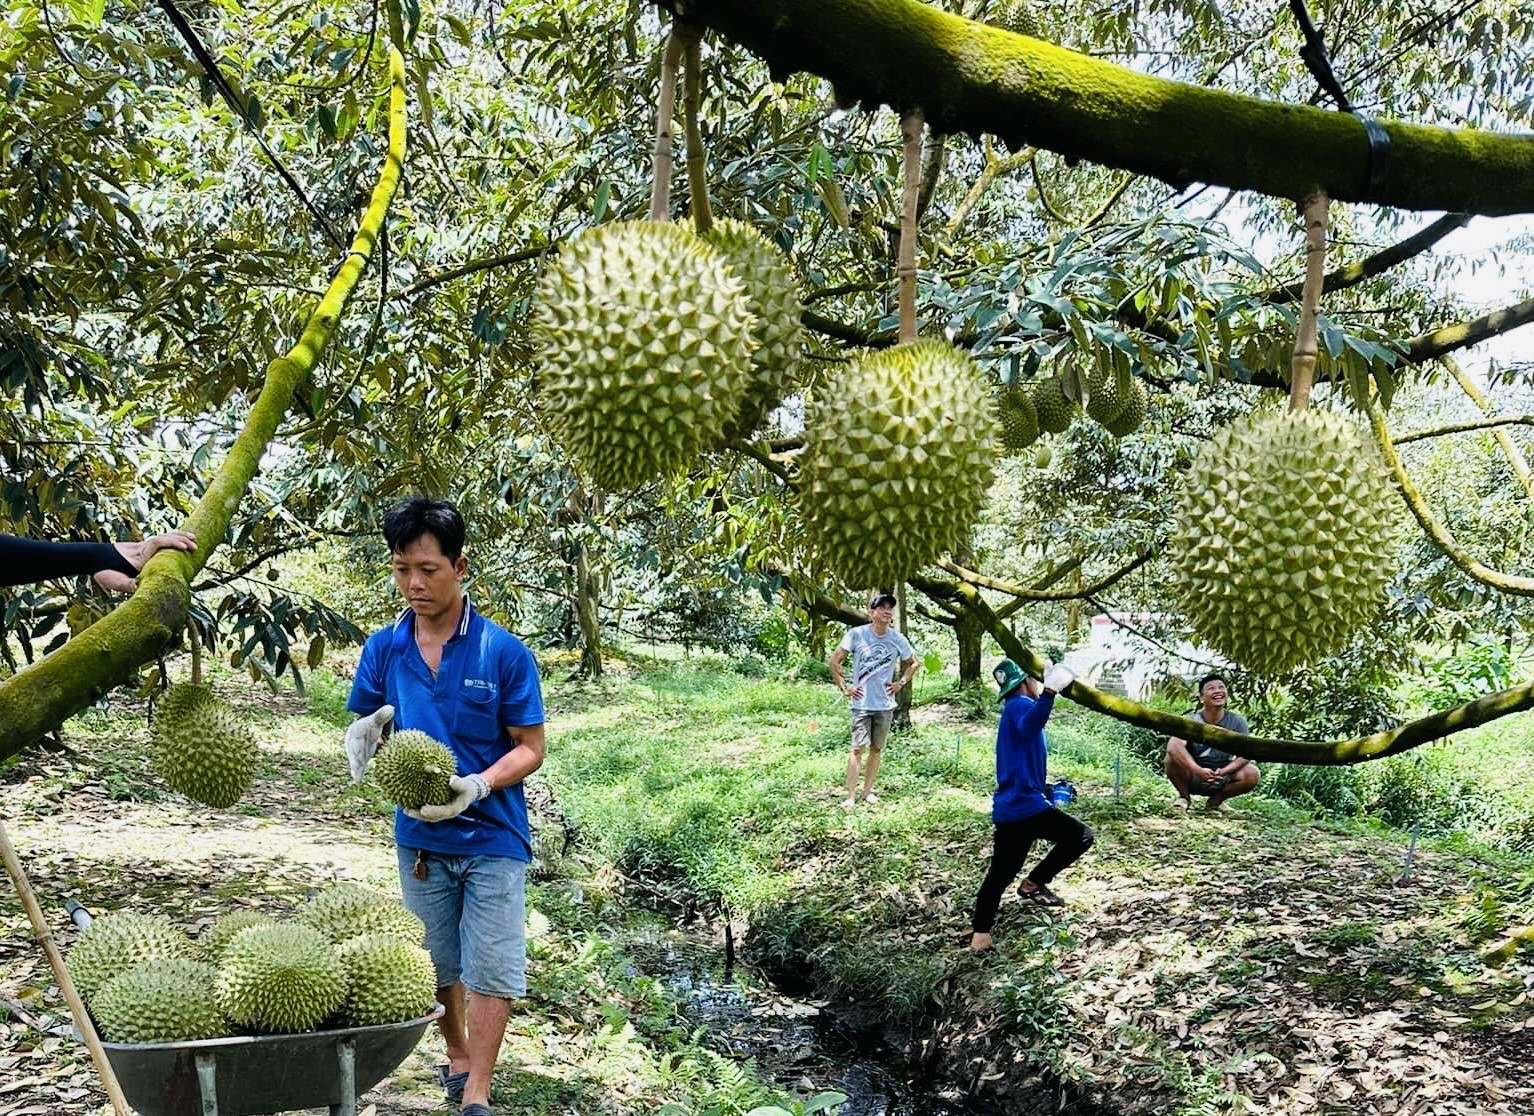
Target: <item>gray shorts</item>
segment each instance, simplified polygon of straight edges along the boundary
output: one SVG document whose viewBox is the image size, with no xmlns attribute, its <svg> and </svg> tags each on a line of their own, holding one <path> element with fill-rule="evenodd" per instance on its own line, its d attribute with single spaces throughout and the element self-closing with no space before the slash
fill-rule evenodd
<svg viewBox="0 0 1534 1116">
<path fill-rule="evenodd" d="M 439 989 L 460 982 L 473 992 L 496 998 L 514 999 L 526 996 L 526 965 L 524 892 L 526 864 L 520 860 L 499 856 L 458 856 L 428 852 L 425 856 L 427 879 L 414 879 L 415 850 L 400 847 L 397 851 L 403 903 L 426 924 L 426 945 L 434 964 Z"/>
<path fill-rule="evenodd" d="M 881 750 L 887 740 L 892 721 L 894 710 L 876 711 L 852 710 L 852 721 L 851 745 L 854 751 L 861 751 L 870 747 L 875 750 Z"/>
</svg>

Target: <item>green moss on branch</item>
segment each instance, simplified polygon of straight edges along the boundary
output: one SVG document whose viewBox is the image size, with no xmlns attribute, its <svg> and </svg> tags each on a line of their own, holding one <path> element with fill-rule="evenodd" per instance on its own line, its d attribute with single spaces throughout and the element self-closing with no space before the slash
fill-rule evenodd
<svg viewBox="0 0 1534 1116">
<path fill-rule="evenodd" d="M 406 89 L 403 57 L 396 51 L 391 53 L 389 145 L 383 169 L 350 250 L 291 350 L 271 363 L 261 391 L 240 434 L 185 525 L 200 541 L 195 554 L 165 550 L 155 555 L 140 574 L 137 593 L 98 622 L 32 666 L 0 684 L 0 757 L 11 756 L 55 727 L 151 659 L 185 626 L 191 580 L 221 543 L 299 382 L 315 367 L 382 232 L 387 212 L 401 178 L 406 144 Z"/>
<path fill-rule="evenodd" d="M 1039 41 L 949 15 L 916 0 L 662 0 L 668 6 L 764 57 L 777 77 L 804 70 L 831 80 L 841 98 L 922 111 L 935 131 L 997 135 L 1015 149 L 1033 145 L 1181 185 L 1202 182 L 1301 201 L 1318 188 L 1339 201 L 1373 201 L 1400 208 L 1493 214 L 1534 211 L 1534 137 L 1389 122 L 1390 174 L 1378 197 L 1368 196 L 1369 147 L 1363 122 L 1350 115 L 1307 106 L 1282 104 L 1151 77 Z"/>
</svg>

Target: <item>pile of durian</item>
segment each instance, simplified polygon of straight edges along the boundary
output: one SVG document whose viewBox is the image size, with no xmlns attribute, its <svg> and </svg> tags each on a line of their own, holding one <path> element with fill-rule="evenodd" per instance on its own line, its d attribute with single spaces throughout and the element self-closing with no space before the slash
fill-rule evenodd
<svg viewBox="0 0 1534 1116">
<path fill-rule="evenodd" d="M 436 997 L 436 971 L 423 945 L 425 925 L 397 900 L 356 884 L 340 883 L 318 893 L 286 921 L 249 908 L 230 912 L 207 927 L 195 941 L 165 917 L 123 911 L 100 916 L 83 932 L 67 957 L 70 973 L 104 1040 L 123 1043 L 167 1043 L 217 1038 L 238 1034 L 271 1034 L 403 1022 L 430 1013 Z"/>
</svg>

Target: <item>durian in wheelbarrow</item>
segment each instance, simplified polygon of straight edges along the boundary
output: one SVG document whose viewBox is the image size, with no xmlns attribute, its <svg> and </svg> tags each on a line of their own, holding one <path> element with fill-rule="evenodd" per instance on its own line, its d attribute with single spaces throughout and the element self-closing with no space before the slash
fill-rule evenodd
<svg viewBox="0 0 1534 1116">
<path fill-rule="evenodd" d="M 283 923 L 272 926 L 247 928 L 236 935 L 225 950 L 215 983 L 216 1006 L 236 1025 L 260 1033 L 284 1033 L 311 1030 L 341 1007 L 347 992 L 345 971 L 334 947 L 320 932 L 299 924 Z"/>
<path fill-rule="evenodd" d="M 172 789 L 198 802 L 224 809 L 238 801 L 251 786 L 258 765 L 259 749 L 247 725 L 233 709 L 219 699 L 203 684 L 179 683 L 170 687 L 157 705 L 152 736 L 152 766 Z"/>
<path fill-rule="evenodd" d="M 437 982 L 434 965 L 427 951 L 410 940 L 388 933 L 368 933 L 350 939 L 338 948 L 347 978 L 348 991 L 341 1013 L 343 1021 L 349 1026 L 367 1026 L 414 1019 L 430 1011 L 435 1001 Z"/>
<path fill-rule="evenodd" d="M 242 930 L 255 926 L 274 926 L 278 920 L 267 913 L 249 909 L 240 909 L 223 914 L 199 935 L 197 942 L 203 960 L 216 966 L 221 962 L 224 951 L 235 935 Z"/>
<path fill-rule="evenodd" d="M 1376 615 L 1393 572 L 1392 537 L 1395 509 L 1389 476 L 1374 443 L 1352 423 L 1335 414 L 1310 409 L 1247 415 L 1217 432 L 1200 451 L 1183 486 L 1175 535 L 1168 546 L 1181 610 L 1203 642 L 1238 663 L 1262 674 L 1275 675 L 1339 651 Z"/>
<path fill-rule="evenodd" d="M 141 963 L 109 980 L 90 1001 L 91 1010 L 102 1036 L 109 1041 L 124 1043 L 158 1043 L 191 1041 L 223 1037 L 229 1033 L 228 1023 L 214 1001 L 213 988 L 217 971 L 209 964 L 185 958 L 162 958 Z"/>
<path fill-rule="evenodd" d="M 371 762 L 373 777 L 386 796 L 397 805 L 409 809 L 417 809 L 426 804 L 441 805 L 452 799 L 449 781 L 457 772 L 456 760 L 449 747 L 419 730 L 402 730 L 392 734 Z"/>
<path fill-rule="evenodd" d="M 539 388 L 555 438 L 599 487 L 624 490 L 679 472 L 717 442 L 726 428 L 742 419 L 742 401 L 753 378 L 751 358 L 758 341 L 745 285 L 731 268 L 724 254 L 683 226 L 663 222 L 631 221 L 598 226 L 566 242 L 541 279 L 532 326 L 541 361 Z"/>
<path fill-rule="evenodd" d="M 332 942 L 338 944 L 363 934 L 384 933 L 418 944 L 424 941 L 425 927 L 421 919 L 405 907 L 398 899 L 356 884 L 344 882 L 319 893 L 300 908 L 295 917 L 297 921 L 318 931 Z"/>
<path fill-rule="evenodd" d="M 981 508 L 993 475 L 995 419 L 983 374 L 969 358 L 942 341 L 920 340 L 864 355 L 810 402 L 796 498 L 806 539 L 823 567 L 850 586 L 896 585 L 964 541 Z"/>
<path fill-rule="evenodd" d="M 166 918 L 121 911 L 102 915 L 92 920 L 68 954 L 67 961 L 75 987 L 87 1001 L 112 978 L 143 962 L 156 959 L 193 958 L 194 950 L 190 939 Z"/>
</svg>

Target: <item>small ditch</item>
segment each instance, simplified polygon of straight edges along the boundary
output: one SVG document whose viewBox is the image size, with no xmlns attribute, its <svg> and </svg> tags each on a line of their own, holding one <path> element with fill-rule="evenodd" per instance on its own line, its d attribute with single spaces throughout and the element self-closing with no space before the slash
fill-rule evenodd
<svg viewBox="0 0 1534 1116">
<path fill-rule="evenodd" d="M 726 966 L 724 950 L 700 931 L 681 931 L 657 921 L 636 927 L 623 945 L 634 961 L 634 970 L 660 979 L 679 999 L 692 1023 L 707 1029 L 710 1045 L 731 1056 L 754 1059 L 763 1075 L 782 1088 L 803 1091 L 834 1090 L 848 1095 L 838 1116 L 996 1116 L 999 1110 L 992 1105 L 981 1107 L 921 1087 L 899 1072 L 895 1055 L 845 1032 L 823 1002 L 780 995 L 743 966 Z"/>
</svg>

